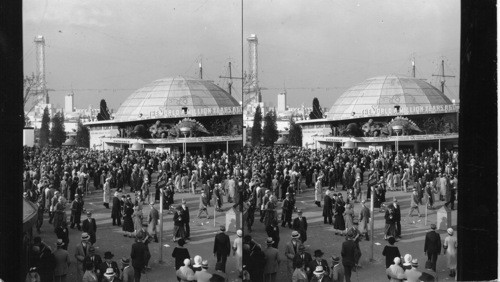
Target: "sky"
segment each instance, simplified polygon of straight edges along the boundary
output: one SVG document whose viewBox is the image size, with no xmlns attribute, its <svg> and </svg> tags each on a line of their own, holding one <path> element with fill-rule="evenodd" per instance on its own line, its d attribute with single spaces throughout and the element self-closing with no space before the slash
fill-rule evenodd
<svg viewBox="0 0 500 282">
<path fill-rule="evenodd" d="M 431 75 L 440 73 L 441 61 L 445 60 L 445 73 L 456 77 L 447 79 L 445 93 L 452 99 L 458 100 L 460 65 L 460 1 L 445 0 L 435 1 L 411 0 L 390 1 L 356 0 L 265 0 L 243 1 L 244 54 L 242 63 L 241 48 L 241 0 L 150 0 L 141 2 L 125 0 L 89 1 L 23 0 L 23 37 L 24 71 L 27 76 L 35 71 L 36 56 L 33 40 L 37 35 L 44 35 L 46 43 L 46 80 L 51 102 L 58 107 L 64 107 L 64 96 L 73 91 L 77 108 L 98 107 L 100 99 L 105 99 L 110 107 L 116 111 L 124 100 L 136 90 L 157 79 L 176 76 L 199 77 L 198 62 L 203 63 L 203 78 L 211 80 L 226 89 L 228 80 L 218 77 L 228 75 L 227 64 L 232 61 L 232 76 L 241 76 L 242 67 L 247 72 L 249 57 L 246 39 L 251 33 L 258 36 L 259 80 L 265 103 L 272 106 L 277 104 L 276 94 L 287 88 L 287 104 L 292 107 L 311 106 L 313 97 L 318 98 L 322 107 L 330 107 L 345 90 L 371 77 L 390 74 L 410 76 L 412 57 L 416 64 L 416 76 L 438 87 L 440 78 Z M 233 96 L 241 101 L 241 82 L 234 80 Z"/>
</svg>

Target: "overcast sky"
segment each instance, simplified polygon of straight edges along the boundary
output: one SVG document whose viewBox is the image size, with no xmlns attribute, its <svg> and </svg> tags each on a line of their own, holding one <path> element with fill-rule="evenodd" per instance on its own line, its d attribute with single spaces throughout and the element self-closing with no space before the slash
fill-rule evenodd
<svg viewBox="0 0 500 282">
<path fill-rule="evenodd" d="M 241 0 L 151 0 L 138 2 L 125 0 L 87 1 L 23 0 L 24 69 L 26 74 L 33 72 L 35 67 L 34 36 L 43 35 L 46 41 L 46 78 L 52 103 L 64 107 L 64 96 L 73 89 L 77 108 L 86 108 L 91 103 L 95 108 L 103 97 L 114 110 L 135 90 L 157 79 L 179 75 L 198 77 L 198 61 L 203 61 L 203 76 L 225 88 L 227 81 L 218 77 L 227 75 L 227 62 L 232 61 L 234 76 L 241 76 Z M 294 0 L 255 0 L 244 2 L 244 69 L 248 70 L 247 37 L 252 33 L 257 35 L 259 42 L 259 78 L 265 102 L 276 104 L 276 96 L 286 84 L 289 106 L 311 105 L 313 97 L 318 97 L 323 107 L 330 107 L 338 96 L 348 88 L 371 77 L 390 74 L 411 75 L 411 57 L 416 59 L 416 76 L 438 86 L 439 80 L 431 75 L 440 72 L 441 59 L 445 61 L 446 74 L 456 76 L 447 80 L 446 94 L 452 99 L 458 99 L 460 39 L 460 1 L 446 0 L 433 1 L 411 0 L 387 1 L 359 0 L 302 1 Z M 237 99 L 241 101 L 241 85 L 235 81 Z"/>
</svg>

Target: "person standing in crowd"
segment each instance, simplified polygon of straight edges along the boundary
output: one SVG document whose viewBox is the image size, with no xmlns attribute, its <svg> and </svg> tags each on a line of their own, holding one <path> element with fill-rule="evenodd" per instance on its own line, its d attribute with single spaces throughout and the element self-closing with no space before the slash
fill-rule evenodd
<svg viewBox="0 0 500 282">
<path fill-rule="evenodd" d="M 321 202 L 323 194 L 322 182 L 323 180 L 323 175 L 320 175 L 317 180 L 315 186 L 315 204 L 319 207 L 321 207 Z"/>
<path fill-rule="evenodd" d="M 265 257 L 266 265 L 265 263 L 264 272 L 264 281 L 267 282 L 274 282 L 276 281 L 276 277 L 280 262 L 279 254 L 277 249 L 272 246 L 274 242 L 272 237 L 270 237 L 266 239 L 267 248 L 263 250 Z"/>
<path fill-rule="evenodd" d="M 342 259 L 342 263 L 344 267 L 345 278 L 346 282 L 350 282 L 351 280 L 351 274 L 356 263 L 355 256 L 356 248 L 356 244 L 353 239 L 352 234 L 349 232 L 346 239 L 342 244 L 341 253 Z"/>
<path fill-rule="evenodd" d="M 177 243 L 178 243 L 178 246 L 174 248 L 173 253 L 172 251 L 172 256 L 175 260 L 175 268 L 176 272 L 182 265 L 183 267 L 183 261 L 190 258 L 190 255 L 188 249 L 184 247 L 185 243 L 184 239 L 179 239 Z M 180 281 L 179 277 L 177 281 Z"/>
<path fill-rule="evenodd" d="M 307 239 L 307 230 L 308 226 L 306 217 L 303 216 L 303 214 L 302 210 L 297 210 L 298 217 L 294 219 L 292 226 L 293 230 L 295 230 L 299 232 L 302 243 L 306 243 L 305 242 Z"/>
<path fill-rule="evenodd" d="M 59 238 L 56 244 L 57 249 L 53 252 L 54 260 L 55 260 L 54 279 L 55 282 L 66 282 L 66 278 L 68 273 L 70 264 L 69 253 L 64 248 L 64 242 L 60 239 Z"/>
<path fill-rule="evenodd" d="M 94 265 L 91 263 L 87 263 L 85 266 L 85 273 L 84 273 L 82 278 L 82 282 L 98 282 L 98 278 L 97 275 L 94 270 Z"/>
<path fill-rule="evenodd" d="M 134 206 L 131 200 L 131 197 L 128 195 L 125 200 L 124 204 L 123 205 L 123 220 L 122 231 L 124 231 L 123 237 L 124 236 L 130 237 L 132 238 L 133 237 L 134 229 L 134 223 L 132 217 L 134 213 Z"/>
<path fill-rule="evenodd" d="M 354 212 L 352 204 L 348 203 L 346 203 L 345 206 L 345 210 L 343 214 L 344 216 L 345 225 L 346 231 L 353 227 L 354 223 L 353 222 Z"/>
<path fill-rule="evenodd" d="M 134 228 L 134 234 L 137 236 L 138 233 L 142 228 L 143 215 L 142 210 L 138 204 L 137 201 L 133 209 L 134 211 L 132 215 L 133 222 Z"/>
<path fill-rule="evenodd" d="M 340 262 L 340 257 L 336 256 L 332 256 L 332 268 L 330 277 L 332 278 L 332 282 L 344 282 L 344 268 L 342 264 Z"/>
<path fill-rule="evenodd" d="M 230 255 L 230 251 L 231 249 L 229 235 L 225 234 L 225 230 L 226 230 L 225 226 L 221 225 L 220 228 L 220 232 L 215 236 L 213 252 L 215 254 L 213 255 L 217 257 L 217 262 L 222 264 L 222 271 L 225 272 L 226 266 L 227 257 Z"/>
<path fill-rule="evenodd" d="M 83 273 L 86 269 L 84 264 L 85 260 L 89 253 L 89 249 L 91 245 L 90 241 L 89 243 L 90 238 L 89 234 L 84 232 L 81 236 L 81 241 L 80 243 L 76 245 L 75 250 L 76 266 L 77 272 L 77 279 L 78 281 L 82 281 L 82 279 Z"/>
<path fill-rule="evenodd" d="M 100 277 L 98 278 L 102 279 L 107 269 L 112 268 L 114 271 L 116 277 L 120 277 L 120 273 L 119 268 L 117 262 L 113 261 L 114 254 L 110 251 L 106 251 L 104 254 L 104 262 L 101 261 L 96 267 L 99 271 Z"/>
<path fill-rule="evenodd" d="M 408 217 L 411 217 L 414 210 L 416 210 L 419 218 L 420 216 L 420 215 L 418 203 L 419 203 L 418 196 L 416 189 L 413 189 L 413 192 L 410 198 L 410 210 L 408 214 Z"/>
<path fill-rule="evenodd" d="M 333 224 L 332 218 L 333 214 L 333 208 L 332 199 L 330 196 L 330 190 L 327 190 L 324 199 L 323 212 L 324 224 Z"/>
<path fill-rule="evenodd" d="M 110 184 L 111 178 L 106 178 L 105 183 L 103 189 L 103 205 L 108 209 L 109 209 L 109 205 L 111 192 L 111 182 Z"/>
<path fill-rule="evenodd" d="M 31 267 L 28 272 L 26 276 L 25 282 L 41 282 L 41 278 L 37 271 L 37 267 Z"/>
<path fill-rule="evenodd" d="M 390 264 L 390 266 L 386 268 L 386 273 L 389 279 L 389 282 L 402 282 L 405 277 L 405 271 L 400 265 L 401 261 L 400 257 L 395 257 L 392 264 Z"/>
<path fill-rule="evenodd" d="M 243 269 L 242 267 L 243 247 L 242 241 L 243 231 L 239 228 L 236 233 L 237 237 L 234 241 L 232 247 L 233 252 L 233 256 L 236 256 L 236 267 L 239 273 L 239 277 L 241 278 Z"/>
<path fill-rule="evenodd" d="M 122 208 L 121 203 L 118 192 L 115 192 L 114 195 L 112 202 L 113 206 L 112 207 L 111 213 L 112 221 L 112 225 L 114 226 L 116 225 L 121 226 L 121 214 Z"/>
<path fill-rule="evenodd" d="M 203 212 L 207 213 L 206 214 L 207 219 L 211 218 L 210 217 L 208 211 L 209 199 L 205 191 L 202 191 L 200 195 L 199 202 L 199 209 L 197 217 L 200 219 Z"/>
<path fill-rule="evenodd" d="M 298 252 L 298 249 L 301 244 L 302 246 L 302 243 L 300 239 L 300 234 L 299 232 L 294 230 L 291 235 L 291 241 L 286 244 L 285 251 L 285 255 L 287 259 L 287 273 L 288 273 L 292 274 L 294 269 L 293 264 L 293 259 Z"/>
<path fill-rule="evenodd" d="M 392 207 L 394 210 L 395 231 L 395 235 L 397 238 L 401 238 L 401 210 L 396 198 L 397 197 L 393 197 L 393 200 Z"/>
<path fill-rule="evenodd" d="M 386 240 L 390 237 L 396 237 L 396 224 L 395 213 L 395 209 L 393 205 L 391 205 L 386 209 L 384 219 L 385 217 L 385 224 L 384 239 Z"/>
<path fill-rule="evenodd" d="M 71 207 L 71 215 L 70 219 L 71 223 L 70 227 L 72 230 L 76 224 L 78 230 L 82 230 L 80 225 L 81 221 L 81 215 L 83 211 L 83 206 L 84 204 L 79 194 L 75 194 L 75 200 L 72 202 Z"/>
<path fill-rule="evenodd" d="M 324 269 L 325 268 L 321 266 L 317 266 L 313 272 L 313 276 L 310 281 L 313 282 L 331 282 L 331 280 L 328 274 Z"/>
<path fill-rule="evenodd" d="M 341 198 L 341 194 L 339 193 L 338 192 L 336 202 L 334 205 L 334 233 L 335 235 L 339 234 L 342 235 L 345 229 L 345 222 L 343 214 L 345 210 L 344 204 L 345 206 L 345 204 Z"/>
<path fill-rule="evenodd" d="M 89 243 L 90 242 L 91 244 L 95 244 L 96 240 L 96 235 L 97 227 L 96 222 L 94 218 L 92 218 L 92 214 L 89 210 L 87 213 L 87 219 L 84 220 L 82 224 L 82 231 L 87 233 L 90 237 Z"/>
<path fill-rule="evenodd" d="M 174 243 L 176 240 L 181 239 L 185 240 L 185 236 L 184 223 L 182 215 L 182 210 L 181 206 L 178 206 L 174 214 L 173 218 L 174 226 L 173 235 L 173 239 Z"/>
<path fill-rule="evenodd" d="M 427 195 L 428 199 L 428 203 L 427 204 L 429 209 L 434 209 L 434 195 L 432 187 L 430 182 L 426 182 L 425 191 Z"/>
<path fill-rule="evenodd" d="M 418 261 L 416 258 L 412 260 L 411 265 L 411 269 L 409 270 L 405 270 L 404 276 L 405 276 L 407 282 L 419 282 L 421 281 L 420 278 L 422 274 L 423 273 L 417 270 L 418 265 Z"/>
<path fill-rule="evenodd" d="M 62 241 L 64 244 L 62 248 L 66 250 L 68 250 L 67 249 L 69 245 L 69 230 L 68 230 L 66 221 L 63 221 L 61 225 L 56 228 L 55 232 L 58 239 L 58 240 L 62 240 Z"/>
<path fill-rule="evenodd" d="M 314 253 L 314 259 L 310 262 L 309 263 L 308 267 L 310 270 L 309 275 L 309 279 L 311 279 L 315 276 L 313 271 L 320 265 L 325 272 L 325 276 L 329 276 L 329 270 L 328 262 L 324 259 L 322 258 L 324 254 L 321 250 L 315 250 Z"/>
<path fill-rule="evenodd" d="M 266 226 L 266 232 L 268 236 L 268 237 L 273 238 L 273 248 L 274 248 L 278 249 L 279 241 L 280 241 L 279 230 L 279 229 L 276 218 L 271 223 L 270 225 Z"/>
<path fill-rule="evenodd" d="M 143 272 L 145 264 L 146 256 L 148 251 L 146 246 L 143 241 L 143 237 L 142 233 L 138 233 L 140 234 L 137 234 L 135 242 L 132 246 L 131 250 L 131 254 L 130 256 L 132 261 L 132 265 L 134 269 L 134 274 L 135 282 L 140 282 L 142 272 Z"/>
<path fill-rule="evenodd" d="M 182 211 L 181 210 L 182 221 L 184 226 L 185 232 L 185 239 L 188 239 L 189 241 L 190 235 L 190 213 L 189 208 L 185 199 L 182 199 L 181 205 Z"/>
<path fill-rule="evenodd" d="M 454 231 L 452 228 L 448 228 L 447 231 L 448 235 L 445 239 L 443 245 L 444 250 L 444 254 L 446 255 L 447 262 L 447 266 L 449 270 L 449 276 L 451 277 L 455 277 L 456 275 L 457 259 L 457 248 L 458 246 L 457 239 L 454 235 Z"/>
<path fill-rule="evenodd" d="M 153 236 L 154 242 L 158 242 L 157 231 L 157 225 L 159 221 L 159 213 L 155 206 L 155 202 L 151 200 L 150 205 L 151 208 L 148 217 L 148 225 L 149 233 Z"/>
<path fill-rule="evenodd" d="M 431 230 L 426 234 L 424 246 L 424 252 L 427 256 L 429 261 L 431 261 L 432 267 L 433 270 L 436 271 L 436 266 L 437 258 L 441 251 L 441 241 L 439 233 L 436 232 L 436 226 L 435 224 L 431 224 Z"/>
<path fill-rule="evenodd" d="M 127 258 L 122 258 L 121 261 L 122 269 L 121 273 L 120 278 L 122 281 L 123 282 L 134 282 L 135 278 L 135 275 L 133 267 L 130 267 L 130 260 Z"/>
<path fill-rule="evenodd" d="M 86 265 L 88 263 L 92 263 L 94 267 L 94 271 L 97 275 L 99 280 L 101 279 L 103 272 L 100 272 L 100 271 L 99 267 L 102 262 L 102 260 L 100 256 L 95 253 L 95 247 L 91 245 L 89 248 L 88 254 L 85 258 L 84 261 L 84 265 Z"/>
<path fill-rule="evenodd" d="M 291 217 L 292 219 L 293 206 L 290 199 L 290 193 L 288 192 L 287 191 L 286 196 L 283 202 L 282 209 L 282 222 L 281 226 L 284 227 L 286 226 L 284 225 L 288 225 L 289 228 L 292 228 Z"/>
<path fill-rule="evenodd" d="M 370 220 L 371 214 L 370 216 L 370 211 L 366 206 L 366 200 L 362 200 L 361 202 L 362 206 L 359 217 L 358 224 L 358 228 L 361 235 L 362 236 L 364 236 L 367 241 L 369 241 L 368 226 L 368 224 Z"/>
<path fill-rule="evenodd" d="M 300 268 L 298 267 L 301 263 L 307 276 L 310 272 L 311 271 L 309 266 L 312 261 L 312 255 L 305 251 L 305 247 L 302 243 L 298 248 L 298 253 L 294 256 L 293 261 L 293 265 L 294 269 Z"/>
<path fill-rule="evenodd" d="M 388 240 L 389 245 L 386 245 L 383 250 L 382 253 L 383 256 L 385 256 L 386 265 L 386 269 L 390 267 L 390 266 L 393 262 L 395 257 L 401 257 L 401 255 L 397 246 L 394 246 L 394 245 L 396 241 L 394 237 L 389 237 Z"/>
<path fill-rule="evenodd" d="M 201 264 L 201 269 L 200 271 L 196 271 L 192 277 L 189 278 L 191 278 L 198 282 L 207 282 L 211 281 L 212 275 L 209 271 L 208 273 L 208 262 L 207 260 L 203 260 Z"/>
</svg>

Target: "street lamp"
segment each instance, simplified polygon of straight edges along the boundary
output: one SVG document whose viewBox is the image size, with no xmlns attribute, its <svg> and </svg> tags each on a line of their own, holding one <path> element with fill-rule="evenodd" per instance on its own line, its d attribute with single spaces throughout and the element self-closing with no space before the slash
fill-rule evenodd
<svg viewBox="0 0 500 282">
<path fill-rule="evenodd" d="M 392 128 L 397 135 L 396 142 L 395 141 L 395 146 L 396 154 L 399 150 L 399 134 L 402 133 L 403 126 L 401 125 L 395 125 L 393 126 L 392 127 Z"/>
<path fill-rule="evenodd" d="M 192 130 L 189 127 L 182 127 L 179 129 L 180 131 L 184 136 L 183 148 L 183 152 L 185 155 L 187 150 L 186 135 Z"/>
</svg>

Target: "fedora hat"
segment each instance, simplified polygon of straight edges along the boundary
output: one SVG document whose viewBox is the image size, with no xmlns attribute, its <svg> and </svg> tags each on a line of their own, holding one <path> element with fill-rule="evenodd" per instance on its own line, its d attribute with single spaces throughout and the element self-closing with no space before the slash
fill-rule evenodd
<svg viewBox="0 0 500 282">
<path fill-rule="evenodd" d="M 274 243 L 274 241 L 272 237 L 268 237 L 266 240 L 266 242 L 269 246 L 270 245 Z"/>
<path fill-rule="evenodd" d="M 314 251 L 314 256 L 317 257 L 321 257 L 325 254 L 320 250 L 319 249 Z"/>
<path fill-rule="evenodd" d="M 122 264 L 125 265 L 129 265 L 130 264 L 130 260 L 127 258 L 122 258 L 121 261 Z"/>
<path fill-rule="evenodd" d="M 56 245 L 57 247 L 61 247 L 64 246 L 64 241 L 63 243 L 62 239 L 58 239 Z"/>
<path fill-rule="evenodd" d="M 300 238 L 300 233 L 298 231 L 294 230 L 295 231 L 292 231 L 291 237 L 294 239 Z"/>
<path fill-rule="evenodd" d="M 106 251 L 104 254 L 104 258 L 107 259 L 112 259 L 114 257 L 114 253 L 113 255 L 110 251 Z"/>
<path fill-rule="evenodd" d="M 107 268 L 105 273 L 103 274 L 107 277 L 111 277 L 115 275 L 115 273 L 113 269 L 114 268 Z"/>
<path fill-rule="evenodd" d="M 322 266 L 316 266 L 315 270 L 314 270 L 313 274 L 317 275 L 324 274 L 325 271 L 324 270 Z"/>
<path fill-rule="evenodd" d="M 416 259 L 414 259 L 411 261 L 411 265 L 414 267 L 418 267 L 418 259 L 414 258 Z"/>
<path fill-rule="evenodd" d="M 86 241 L 90 239 L 90 237 L 88 233 L 84 232 L 83 234 L 82 232 L 81 239 L 81 240 Z"/>
<path fill-rule="evenodd" d="M 332 262 L 335 263 L 339 263 L 340 261 L 340 257 L 336 256 L 332 256 Z"/>
</svg>

